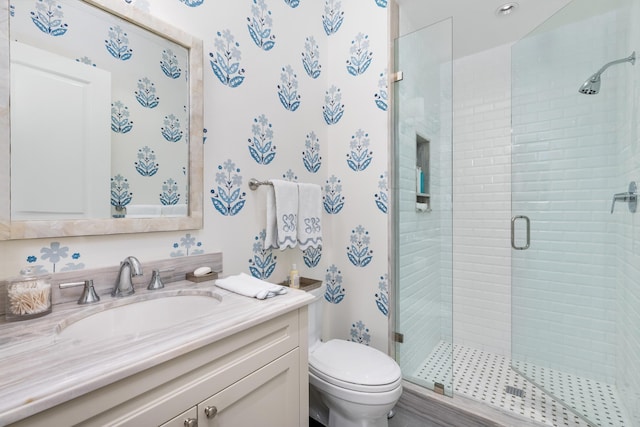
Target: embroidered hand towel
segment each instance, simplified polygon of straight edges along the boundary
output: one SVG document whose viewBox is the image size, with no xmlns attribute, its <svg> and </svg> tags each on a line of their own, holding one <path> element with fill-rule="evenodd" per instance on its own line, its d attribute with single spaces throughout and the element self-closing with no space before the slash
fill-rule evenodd
<svg viewBox="0 0 640 427">
<path fill-rule="evenodd" d="M 287 293 L 287 289 L 285 287 L 267 282 L 248 275 L 243 273 L 222 279 L 217 279 L 215 282 L 216 286 L 238 294 L 259 299 L 264 299 L 273 297 Z"/>
<path fill-rule="evenodd" d="M 295 247 L 297 244 L 297 227 L 298 205 L 298 187 L 296 183 L 282 180 L 271 180 L 273 186 L 275 197 L 276 217 L 277 239 L 277 247 L 282 250 Z"/>
<path fill-rule="evenodd" d="M 297 238 L 300 249 L 304 250 L 310 247 L 317 248 L 322 247 L 322 232 L 321 221 L 322 205 L 321 188 L 319 185 L 306 183 L 298 183 L 298 227 Z"/>
</svg>

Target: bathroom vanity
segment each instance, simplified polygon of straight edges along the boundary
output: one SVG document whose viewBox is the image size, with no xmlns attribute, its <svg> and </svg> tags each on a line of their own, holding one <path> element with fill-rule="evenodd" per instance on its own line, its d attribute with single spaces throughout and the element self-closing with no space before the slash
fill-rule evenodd
<svg viewBox="0 0 640 427">
<path fill-rule="evenodd" d="M 72 302 L 55 306 L 53 313 L 40 319 L 0 324 L 0 352 L 3 362 L 0 367 L 0 425 L 31 426 L 73 425 L 94 426 L 242 426 L 255 425 L 281 427 L 306 425 L 308 420 L 307 305 L 313 298 L 303 291 L 290 290 L 287 294 L 265 300 L 244 297 L 214 287 L 211 282 L 200 284 L 177 282 L 167 290 L 138 292 L 133 298 L 160 298 L 204 294 L 211 294 L 220 301 L 209 313 L 159 330 L 113 336 L 103 339 L 60 339 L 60 330 L 82 310 L 107 311 L 126 298 L 115 300 L 105 296 L 103 306 L 80 307 Z"/>
</svg>

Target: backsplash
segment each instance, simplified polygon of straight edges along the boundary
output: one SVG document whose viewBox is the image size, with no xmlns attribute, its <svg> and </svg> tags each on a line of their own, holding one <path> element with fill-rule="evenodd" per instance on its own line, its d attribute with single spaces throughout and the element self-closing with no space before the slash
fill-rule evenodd
<svg viewBox="0 0 640 427">
<path fill-rule="evenodd" d="M 223 251 L 225 275 L 245 272 L 275 283 L 283 280 L 294 262 L 302 276 L 326 280 L 332 286 L 325 296 L 329 321 L 325 336 L 355 340 L 386 351 L 388 323 L 388 217 L 389 201 L 388 160 L 388 38 L 386 1 L 362 0 L 346 2 L 334 0 L 256 0 L 244 2 L 227 2 L 220 0 L 170 0 L 159 3 L 142 0 L 122 0 L 204 40 L 204 228 L 198 231 L 28 240 L 0 242 L 0 278 L 15 276 L 27 264 L 46 272 L 89 269 L 116 265 L 127 255 L 137 256 L 143 264 L 153 260 Z M 252 177 L 262 180 L 275 178 L 319 184 L 323 190 L 323 249 L 264 250 L 265 190 L 250 191 L 247 184 Z M 149 172 L 157 162 L 163 183 L 174 176 L 161 175 L 162 161 L 153 161 L 144 141 L 136 141 L 133 163 L 142 158 Z M 20 5 L 31 11 L 38 4 L 56 5 L 56 1 L 13 0 L 11 10 L 15 20 Z M 175 126 L 161 122 L 159 129 Z"/>
<path fill-rule="evenodd" d="M 152 278 L 154 270 L 159 270 L 161 279 L 165 286 L 171 286 L 172 282 L 184 281 L 187 273 L 191 273 L 197 268 L 206 266 L 217 272 L 222 272 L 223 253 L 209 253 L 195 256 L 172 258 L 147 262 L 141 262 L 142 275 L 130 278 L 137 292 L 145 290 Z M 51 276 L 51 284 L 52 304 L 55 305 L 78 300 L 83 291 L 83 286 L 60 289 L 59 285 L 63 283 L 82 282 L 86 280 L 92 280 L 96 293 L 100 296 L 109 295 L 113 289 L 118 277 L 120 265 L 116 264 L 111 266 L 93 269 L 69 270 L 57 273 Z M 5 300 L 6 294 L 0 291 L 0 321 L 4 320 L 1 316 L 5 314 Z"/>
</svg>

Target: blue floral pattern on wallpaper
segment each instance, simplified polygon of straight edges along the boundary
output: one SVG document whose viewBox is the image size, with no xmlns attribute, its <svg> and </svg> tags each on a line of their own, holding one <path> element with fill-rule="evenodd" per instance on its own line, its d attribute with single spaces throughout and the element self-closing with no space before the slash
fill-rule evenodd
<svg viewBox="0 0 640 427">
<path fill-rule="evenodd" d="M 333 304 L 338 304 L 344 299 L 345 295 L 345 290 L 342 286 L 343 278 L 341 272 L 336 265 L 332 264 L 329 268 L 326 269 L 327 273 L 325 277 L 326 288 L 324 298 L 325 296 L 325 300 Z"/>
<path fill-rule="evenodd" d="M 300 0 L 284 0 L 285 4 L 289 5 L 291 8 L 295 8 L 299 6 L 300 2 Z"/>
<path fill-rule="evenodd" d="M 304 51 L 302 53 L 302 60 L 303 66 L 307 74 L 310 78 L 316 79 L 320 76 L 321 72 L 321 66 L 319 62 L 319 47 L 315 40 L 313 36 L 310 36 L 305 39 Z"/>
<path fill-rule="evenodd" d="M 163 182 L 162 189 L 162 193 L 159 194 L 159 199 L 162 205 L 175 205 L 179 203 L 180 199 L 180 195 L 178 192 L 178 186 L 175 180 L 170 178 Z"/>
<path fill-rule="evenodd" d="M 328 178 L 324 187 L 323 204 L 325 211 L 329 214 L 336 214 L 340 212 L 344 206 L 345 197 L 342 194 L 342 185 L 341 180 L 334 175 Z"/>
<path fill-rule="evenodd" d="M 166 76 L 172 79 L 176 79 L 181 76 L 182 70 L 179 65 L 179 61 L 177 57 L 170 48 L 162 51 L 162 58 L 160 64 L 161 69 Z"/>
<path fill-rule="evenodd" d="M 378 291 L 375 295 L 375 299 L 376 305 L 379 310 L 383 315 L 388 316 L 389 312 L 389 307 L 388 284 L 388 274 L 383 274 L 385 275 L 381 276 L 378 284 Z"/>
<path fill-rule="evenodd" d="M 298 180 L 298 176 L 296 175 L 292 169 L 288 169 L 282 176 L 282 178 L 288 181 L 295 182 Z"/>
<path fill-rule="evenodd" d="M 58 4 L 55 0 L 37 0 L 35 7 L 36 10 L 30 13 L 32 21 L 37 28 L 44 33 L 53 36 L 63 36 L 67 31 L 69 25 L 63 22 L 64 14 L 62 10 L 62 6 Z"/>
<path fill-rule="evenodd" d="M 140 105 L 146 108 L 150 108 L 151 109 L 157 107 L 159 104 L 160 98 L 156 95 L 156 91 L 155 84 L 147 77 L 138 80 L 137 86 L 138 90 L 135 91 L 135 96 Z"/>
<path fill-rule="evenodd" d="M 170 257 L 177 257 L 203 254 L 202 243 L 201 241 L 196 241 L 196 237 L 191 235 L 189 232 L 185 236 L 181 237 L 179 242 L 174 242 L 172 246 L 174 250 L 170 253 Z"/>
<path fill-rule="evenodd" d="M 67 246 L 63 246 L 58 242 L 51 242 L 49 247 L 43 247 L 40 249 L 41 259 L 48 261 L 52 264 L 51 272 L 56 273 L 56 265 L 63 259 L 68 257 L 69 248 Z M 78 262 L 69 262 L 61 269 L 58 271 L 68 271 L 84 269 L 84 263 Z M 48 271 L 43 265 L 32 265 L 31 268 L 36 274 L 48 272 Z M 29 255 L 26 261 L 30 264 L 36 263 L 38 260 L 37 256 L 33 255 Z M 80 252 L 76 252 L 71 255 L 71 259 L 75 261 L 80 258 Z"/>
<path fill-rule="evenodd" d="M 182 138 L 184 134 L 181 127 L 179 118 L 178 118 L 173 114 L 168 115 L 170 116 L 165 116 L 163 121 L 164 125 L 161 129 L 161 133 L 165 140 L 171 142 L 179 142 Z"/>
<path fill-rule="evenodd" d="M 137 155 L 138 161 L 134 163 L 136 171 L 142 176 L 149 177 L 153 176 L 157 173 L 159 169 L 159 165 L 156 161 L 156 155 L 154 151 L 149 146 L 145 146 L 139 150 Z"/>
<path fill-rule="evenodd" d="M 253 276 L 259 279 L 267 279 L 273 272 L 277 264 L 277 256 L 273 255 L 272 249 L 265 249 L 264 245 L 266 234 L 266 230 L 263 229 L 258 235 L 254 237 L 253 252 L 253 257 L 249 261 L 249 269 L 252 275 Z"/>
<path fill-rule="evenodd" d="M 306 136 L 305 143 L 305 151 L 302 152 L 303 163 L 305 167 L 309 172 L 313 173 L 317 173 L 321 166 L 321 162 L 322 158 L 320 155 L 320 148 L 319 139 L 313 131 Z"/>
<path fill-rule="evenodd" d="M 216 177 L 217 189 L 211 189 L 211 200 L 216 210 L 221 214 L 225 216 L 233 216 L 240 212 L 244 205 L 246 193 L 241 191 L 242 177 L 240 174 L 240 168 L 237 168 L 235 163 L 230 159 L 218 166 L 219 172 L 216 173 Z"/>
<path fill-rule="evenodd" d="M 113 132 L 125 134 L 131 131 L 134 123 L 130 119 L 130 113 L 127 106 L 120 101 L 117 101 L 111 104 L 111 128 Z"/>
<path fill-rule="evenodd" d="M 349 74 L 356 76 L 363 74 L 368 69 L 371 64 L 373 56 L 373 52 L 369 51 L 370 43 L 368 36 L 362 33 L 358 33 L 353 41 L 351 41 L 350 53 L 350 57 L 346 62 L 346 67 Z"/>
<path fill-rule="evenodd" d="M 352 325 L 350 332 L 350 341 L 362 344 L 369 345 L 371 340 L 370 331 L 362 321 L 358 321 Z"/>
<path fill-rule="evenodd" d="M 344 20 L 344 11 L 341 10 L 341 1 L 337 0 L 325 0 L 324 12 L 322 18 L 323 27 L 327 36 L 334 34 L 338 31 L 342 24 Z"/>
<path fill-rule="evenodd" d="M 314 268 L 318 265 L 322 255 L 322 251 L 321 247 L 309 247 L 303 251 L 303 260 L 306 266 L 310 268 Z"/>
<path fill-rule="evenodd" d="M 384 213 L 388 213 L 389 203 L 388 173 L 384 171 L 384 173 L 380 175 L 378 183 L 378 192 L 374 196 L 376 205 L 379 210 Z"/>
<path fill-rule="evenodd" d="M 363 171 L 369 166 L 373 158 L 373 152 L 369 150 L 370 144 L 369 134 L 359 128 L 351 138 L 350 145 L 351 152 L 346 155 L 348 166 L 354 171 Z"/>
<path fill-rule="evenodd" d="M 253 0 L 253 4 L 251 8 L 252 17 L 247 17 L 248 24 L 247 25 L 250 36 L 256 45 L 265 51 L 271 50 L 275 44 L 275 37 L 272 33 L 273 20 L 271 16 L 271 12 L 264 0 Z"/>
<path fill-rule="evenodd" d="M 129 191 L 130 186 L 127 179 L 118 173 L 117 175 L 111 178 L 111 205 L 115 207 L 120 210 L 127 206 L 131 202 L 133 195 L 133 193 Z"/>
<path fill-rule="evenodd" d="M 266 165 L 272 162 L 276 155 L 276 147 L 273 143 L 274 133 L 271 124 L 266 116 L 263 114 L 258 117 L 254 118 L 254 122 L 252 128 L 253 137 L 248 139 L 249 144 L 248 147 L 251 157 L 259 164 Z"/>
<path fill-rule="evenodd" d="M 379 109 L 383 111 L 387 111 L 388 107 L 388 79 L 387 68 L 379 75 L 378 86 L 378 92 L 374 96 L 374 100 L 376 105 Z"/>
<path fill-rule="evenodd" d="M 110 27 L 108 33 L 108 38 L 105 42 L 105 46 L 108 52 L 115 58 L 124 61 L 129 60 L 133 54 L 133 50 L 129 46 L 129 40 L 127 34 L 120 26 L 116 25 L 117 26 Z"/>
<path fill-rule="evenodd" d="M 357 267 L 365 267 L 370 263 L 373 257 L 373 251 L 369 249 L 370 239 L 369 233 L 362 225 L 358 225 L 351 233 L 350 244 L 347 248 L 347 257 L 352 264 Z"/>
<path fill-rule="evenodd" d="M 279 99 L 284 108 L 289 111 L 295 111 L 299 108 L 301 97 L 297 90 L 298 88 L 298 82 L 297 77 L 291 65 L 288 65 L 282 68 L 282 72 L 280 76 L 281 84 L 277 85 Z"/>
<path fill-rule="evenodd" d="M 222 84 L 230 87 L 235 88 L 241 85 L 245 79 L 244 75 L 245 71 L 240 65 L 240 61 L 242 56 L 240 49 L 240 44 L 234 40 L 236 39 L 228 29 L 221 32 L 217 32 L 217 36 L 214 45 L 216 53 L 210 52 L 209 56 L 212 58 L 210 62 L 213 72 Z"/>
<path fill-rule="evenodd" d="M 192 7 L 196 7 L 202 5 L 204 2 L 204 0 L 178 0 L 183 3 L 187 6 Z"/>
<path fill-rule="evenodd" d="M 344 104 L 341 103 L 342 97 L 341 90 L 333 84 L 325 93 L 325 104 L 322 108 L 325 121 L 329 125 L 337 124 L 344 115 Z"/>
<path fill-rule="evenodd" d="M 76 59 L 77 62 L 96 67 L 96 65 L 89 57 L 85 56 Z"/>
</svg>

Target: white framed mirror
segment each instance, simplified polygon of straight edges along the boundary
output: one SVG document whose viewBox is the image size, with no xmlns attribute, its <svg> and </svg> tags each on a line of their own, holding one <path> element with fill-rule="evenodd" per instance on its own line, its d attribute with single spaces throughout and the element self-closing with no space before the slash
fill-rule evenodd
<svg viewBox="0 0 640 427">
<path fill-rule="evenodd" d="M 0 7 L 0 70 L 6 78 L 0 79 L 0 240 L 198 229 L 202 227 L 203 56 L 200 40 L 119 0 L 12 0 L 2 0 Z"/>
</svg>

